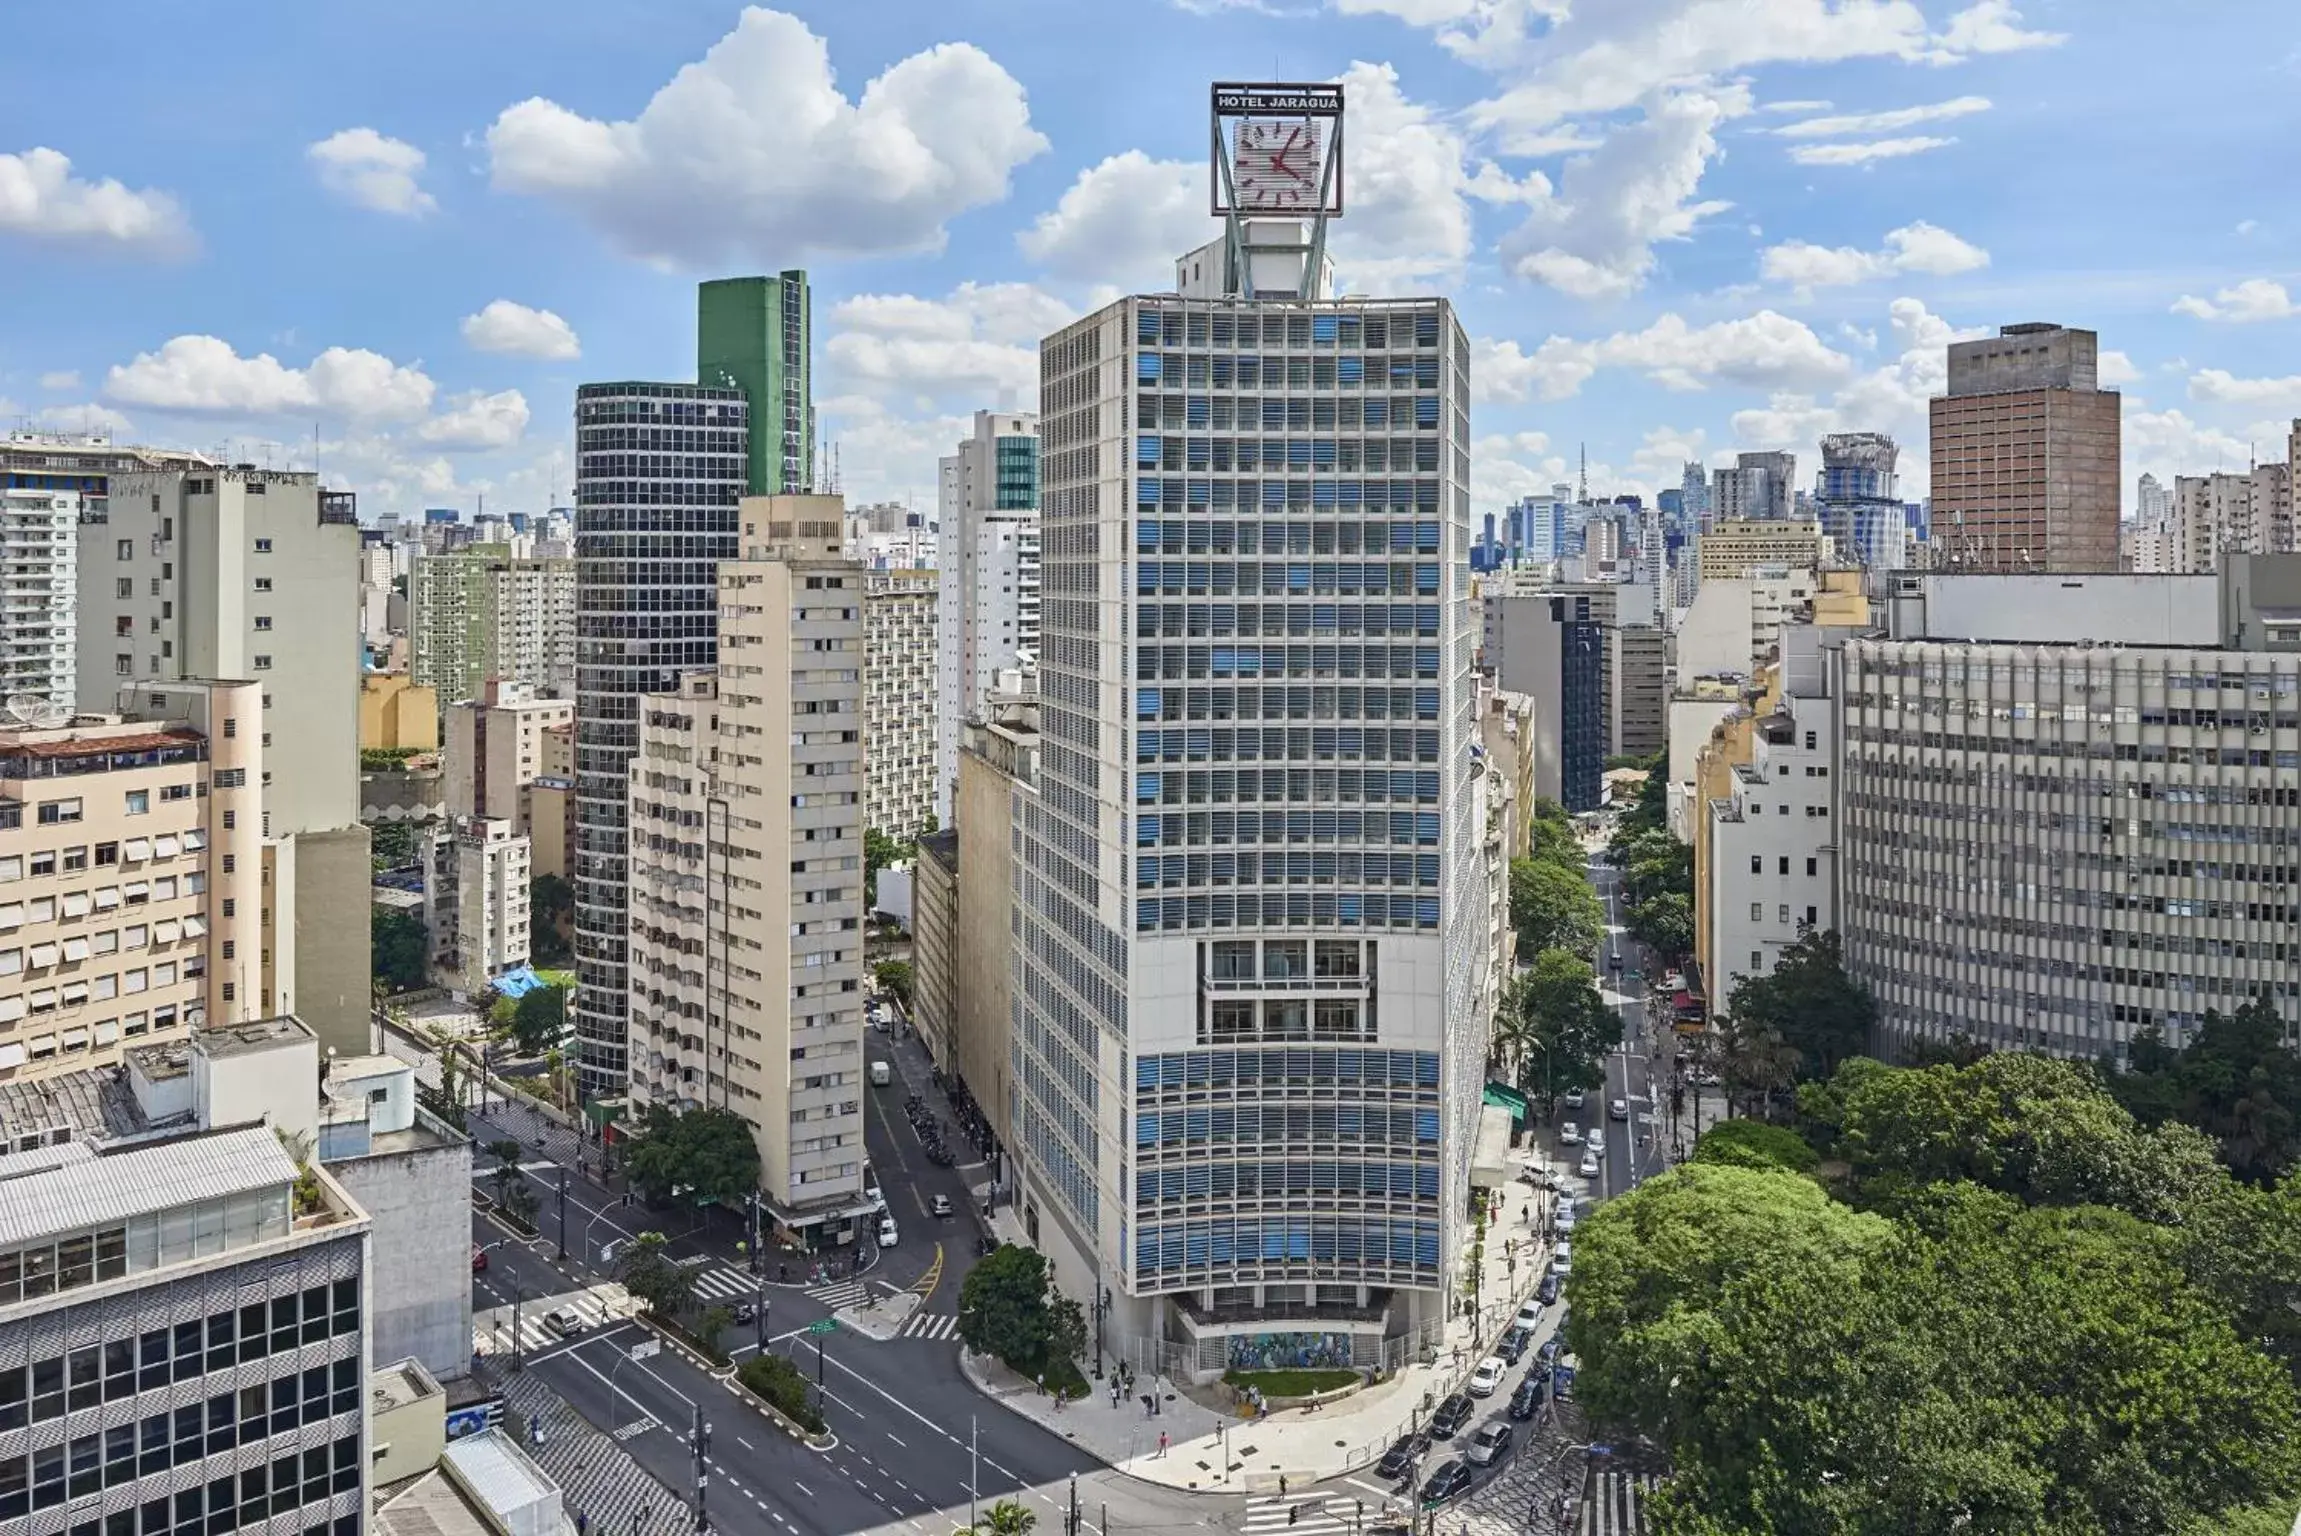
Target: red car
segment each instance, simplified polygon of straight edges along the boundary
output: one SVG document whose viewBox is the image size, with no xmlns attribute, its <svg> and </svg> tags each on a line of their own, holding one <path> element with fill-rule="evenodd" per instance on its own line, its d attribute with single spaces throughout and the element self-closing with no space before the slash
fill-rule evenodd
<svg viewBox="0 0 2301 1536">
<path fill-rule="evenodd" d="M 484 1249 L 474 1243 L 471 1252 L 471 1268 L 473 1273 L 484 1271 L 488 1265 L 488 1260 Z"/>
</svg>

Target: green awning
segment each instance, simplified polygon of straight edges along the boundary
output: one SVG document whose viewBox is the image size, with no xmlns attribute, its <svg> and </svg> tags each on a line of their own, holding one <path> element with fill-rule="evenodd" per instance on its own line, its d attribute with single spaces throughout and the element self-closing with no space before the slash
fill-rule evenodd
<svg viewBox="0 0 2301 1536">
<path fill-rule="evenodd" d="M 1482 1103 L 1508 1109 L 1516 1122 L 1523 1124 L 1529 1119 L 1529 1105 L 1525 1095 L 1504 1084 L 1489 1082 L 1484 1089 Z"/>
</svg>

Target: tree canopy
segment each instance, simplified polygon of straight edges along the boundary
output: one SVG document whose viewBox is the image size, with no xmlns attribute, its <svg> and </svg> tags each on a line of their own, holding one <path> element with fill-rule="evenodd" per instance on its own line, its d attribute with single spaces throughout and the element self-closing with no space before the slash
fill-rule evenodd
<svg viewBox="0 0 2301 1536">
<path fill-rule="evenodd" d="M 1793 1073 L 1799 1078 L 1827 1078 L 1844 1061 L 1863 1052 L 1877 1021 L 1876 1004 L 1867 989 L 1846 974 L 1836 931 L 1807 933 L 1786 949 L 1769 973 L 1755 978 L 1735 974 L 1728 1002 L 1727 1015 L 1741 1028 L 1774 1035 L 1798 1055 Z"/>
<path fill-rule="evenodd" d="M 616 1277 L 630 1294 L 640 1299 L 653 1317 L 670 1318 L 686 1311 L 697 1298 L 694 1270 L 672 1262 L 663 1233 L 645 1230 L 623 1245 L 616 1259 Z"/>
<path fill-rule="evenodd" d="M 1596 954 L 1605 932 L 1605 912 L 1581 867 L 1551 859 L 1523 858 L 1511 861 L 1509 872 L 1509 900 L 1511 923 L 1516 930 L 1521 954 L 1561 948 L 1582 956 L 1587 963 Z"/>
<path fill-rule="evenodd" d="M 1539 952 L 1528 970 L 1514 978 L 1506 989 L 1496 1021 L 1496 1044 L 1513 1068 L 1520 1088 L 1554 1095 L 1576 1088 L 1592 1088 L 1603 1084 L 1603 1056 L 1620 1039 L 1620 1023 L 1599 996 L 1588 960 L 1562 948 Z"/>
<path fill-rule="evenodd" d="M 566 1023 L 566 989 L 539 985 L 530 989 L 511 1005 L 511 1031 L 517 1048 L 524 1054 L 533 1055 L 556 1046 L 563 1037 Z"/>
<path fill-rule="evenodd" d="M 1845 1208 L 1808 1177 L 1695 1162 L 1602 1205 L 1577 1230 L 1569 1345 L 1581 1356 L 1580 1399 L 1602 1425 L 1651 1437 L 1669 1453 L 1674 1471 L 1654 1504 L 1659 1529 L 1671 1532 L 2040 1532 L 2134 1536 L 2180 1528 L 2194 1518 L 2290 1496 L 2301 1480 L 2294 1384 L 2170 1258 L 2161 1230 L 2101 1207 L 2041 1208 L 1965 1183 L 1931 1185 L 1900 1219 Z"/>
<path fill-rule="evenodd" d="M 423 986 L 428 976 L 428 934 L 422 922 L 410 913 L 378 904 L 371 907 L 371 966 L 373 977 L 394 992 L 411 990 Z"/>
<path fill-rule="evenodd" d="M 677 1196 L 698 1203 L 711 1202 L 739 1208 L 757 1186 L 761 1164 L 749 1125 L 731 1111 L 711 1106 L 677 1114 L 660 1104 L 650 1104 L 638 1124 L 636 1137 L 624 1159 L 629 1179 L 652 1204 Z"/>
<path fill-rule="evenodd" d="M 1805 1172 L 1814 1168 L 1819 1160 L 1816 1150 L 1795 1131 L 1750 1119 L 1731 1119 L 1716 1124 L 1701 1135 L 1692 1152 L 1692 1161 L 1757 1169 Z"/>
<path fill-rule="evenodd" d="M 911 1005 L 915 979 L 914 969 L 911 962 L 899 959 L 889 959 L 878 962 L 873 968 L 873 976 L 881 988 L 890 993 L 906 1008 Z"/>
<path fill-rule="evenodd" d="M 2278 1179 L 2301 1163 L 2301 1055 L 2286 1044 L 2283 1022 L 2268 1001 L 2253 1001 L 2229 1016 L 2210 1010 L 2185 1048 L 2171 1048 L 2156 1029 L 2144 1032 L 2129 1045 L 2127 1071 L 2107 1068 L 2110 1091 L 2141 1122 L 2152 1126 L 2175 1120 L 2197 1128 L 2217 1142 L 2222 1157 L 2238 1177 L 2263 1185 Z"/>
<path fill-rule="evenodd" d="M 1060 1355 L 1051 1266 L 1043 1254 L 1025 1245 L 1012 1243 L 1000 1247 L 969 1269 L 960 1293 L 960 1337 L 971 1352 L 992 1354 L 1016 1370 L 1029 1374 L 1044 1370 Z"/>
</svg>

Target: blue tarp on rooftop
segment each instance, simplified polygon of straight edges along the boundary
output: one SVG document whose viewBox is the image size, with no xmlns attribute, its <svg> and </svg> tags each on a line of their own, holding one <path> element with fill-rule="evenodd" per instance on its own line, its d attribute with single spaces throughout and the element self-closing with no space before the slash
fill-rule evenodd
<svg viewBox="0 0 2301 1536">
<path fill-rule="evenodd" d="M 499 995 L 516 1001 L 529 992 L 547 986 L 545 982 L 530 966 L 522 965 L 493 978 L 492 986 Z"/>
</svg>

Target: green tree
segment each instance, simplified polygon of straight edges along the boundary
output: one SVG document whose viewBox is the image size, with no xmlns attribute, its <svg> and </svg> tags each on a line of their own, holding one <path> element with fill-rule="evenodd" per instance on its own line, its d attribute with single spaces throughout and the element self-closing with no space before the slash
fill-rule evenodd
<svg viewBox="0 0 2301 1536">
<path fill-rule="evenodd" d="M 914 969 L 910 962 L 897 959 L 879 961 L 873 968 L 873 977 L 881 988 L 894 995 L 907 1010 L 911 1005 L 914 983 Z"/>
<path fill-rule="evenodd" d="M 571 958 L 568 937 L 572 930 L 574 911 L 574 892 L 571 883 L 560 875 L 547 873 L 531 880 L 531 929 L 534 957 L 539 964 L 550 965 L 560 964 Z"/>
<path fill-rule="evenodd" d="M 1635 938 L 1666 960 L 1675 960 L 1692 952 L 1695 937 L 1692 904 L 1689 896 L 1673 891 L 1664 891 L 1634 905 L 1628 915 L 1627 926 Z"/>
<path fill-rule="evenodd" d="M 1509 868 L 1509 907 L 1521 952 L 1536 953 L 1551 949 L 1566 949 L 1589 959 L 1595 956 L 1605 931 L 1604 910 L 1581 870 L 1554 862 L 1526 858 L 1512 861 Z"/>
<path fill-rule="evenodd" d="M 1026 1507 L 1011 1498 L 998 1500 L 983 1512 L 982 1518 L 976 1525 L 960 1528 L 953 1536 L 1005 1536 L 1030 1536 L 1037 1523 L 1037 1516 Z"/>
<path fill-rule="evenodd" d="M 1601 1000 L 1587 960 L 1564 949 L 1549 949 L 1537 954 L 1530 968 L 1514 981 L 1505 998 L 1516 1016 L 1510 1028 L 1522 1088 L 1552 1096 L 1574 1089 L 1602 1086 L 1604 1054 L 1620 1039 L 1619 1022 Z"/>
<path fill-rule="evenodd" d="M 2284 1024 L 2271 1003 L 2257 1000 L 2228 1015 L 2209 1010 L 2190 1043 L 2178 1050 L 2168 1046 L 2158 1030 L 2147 1030 L 2129 1045 L 2127 1071 L 2107 1070 L 2110 1090 L 2143 1124 L 2177 1121 L 2194 1127 L 2217 1141 L 2221 1155 L 2238 1177 L 2259 1184 L 2272 1183 L 2301 1162 L 2301 1056 L 2286 1041 Z"/>
<path fill-rule="evenodd" d="M 533 1055 L 557 1045 L 563 1037 L 566 1024 L 566 989 L 548 986 L 537 986 L 524 993 L 512 1006 L 510 1023 L 515 1046 L 524 1054 Z"/>
<path fill-rule="evenodd" d="M 1049 1300 L 1047 1357 L 1050 1363 L 1057 1360 L 1075 1362 L 1084 1358 L 1090 1343 L 1086 1314 L 1080 1303 L 1057 1290 L 1052 1292 Z"/>
<path fill-rule="evenodd" d="M 812 1385 L 798 1368 L 782 1356 L 763 1352 L 746 1360 L 735 1374 L 740 1384 L 810 1433 L 821 1434 L 825 1427 Z"/>
<path fill-rule="evenodd" d="M 408 991 L 425 985 L 428 967 L 428 935 L 422 922 L 410 913 L 391 907 L 374 904 L 371 908 L 371 966 L 374 977 L 393 991 Z"/>
<path fill-rule="evenodd" d="M 1814 1169 L 1819 1159 L 1815 1149 L 1793 1130 L 1753 1120 L 1733 1119 L 1718 1123 L 1702 1134 L 1692 1153 L 1693 1162 L 1802 1173 Z"/>
<path fill-rule="evenodd" d="M 696 1300 L 694 1271 L 671 1261 L 663 1233 L 645 1230 L 623 1244 L 616 1257 L 616 1278 L 630 1294 L 640 1299 L 653 1317 L 672 1318 L 686 1311 Z"/>
<path fill-rule="evenodd" d="M 498 1160 L 490 1175 L 497 1205 L 520 1223 L 533 1229 L 538 1200 L 521 1166 L 524 1150 L 516 1140 L 503 1138 L 490 1143 L 487 1150 Z"/>
<path fill-rule="evenodd" d="M 415 824 L 401 821 L 381 821 L 370 825 L 371 858 L 374 869 L 379 872 L 400 868 L 415 858 Z"/>
<path fill-rule="evenodd" d="M 1735 975 L 1726 1011 L 1738 1023 L 1773 1033 L 1798 1053 L 1798 1078 L 1827 1078 L 1845 1060 L 1862 1052 L 1877 1022 L 1877 1007 L 1868 989 L 1848 976 L 1843 966 L 1839 935 L 1831 931 L 1807 933 L 1786 949 L 1770 972 L 1757 978 Z"/>
<path fill-rule="evenodd" d="M 1714 1033 L 1717 1068 L 1730 1102 L 1770 1118 L 1778 1095 L 1790 1090 L 1796 1082 L 1801 1055 L 1777 1030 L 1754 1018 L 1736 1015 L 1718 1021 Z"/>
<path fill-rule="evenodd" d="M 623 1162 L 628 1178 L 650 1203 L 659 1203 L 676 1195 L 698 1204 L 709 1202 L 740 1209 L 758 1185 L 760 1162 L 749 1124 L 729 1110 L 710 1106 L 678 1114 L 659 1104 L 650 1104 L 640 1119 Z"/>
<path fill-rule="evenodd" d="M 899 841 L 879 829 L 873 828 L 865 830 L 864 843 L 866 896 L 867 907 L 875 911 L 877 904 L 877 877 L 880 870 L 915 856 L 915 843 Z"/>
<path fill-rule="evenodd" d="M 1530 820 L 1530 855 L 1538 861 L 1556 863 L 1579 873 L 1583 868 L 1585 860 L 1572 816 L 1555 799 L 1540 797 L 1535 801 Z"/>
<path fill-rule="evenodd" d="M 1050 1363 L 1054 1333 L 1051 1269 L 1044 1255 L 1025 1245 L 1009 1242 L 969 1269 L 960 1292 L 960 1336 L 970 1352 L 992 1354 L 1025 1375 L 1041 1371 Z"/>
</svg>

